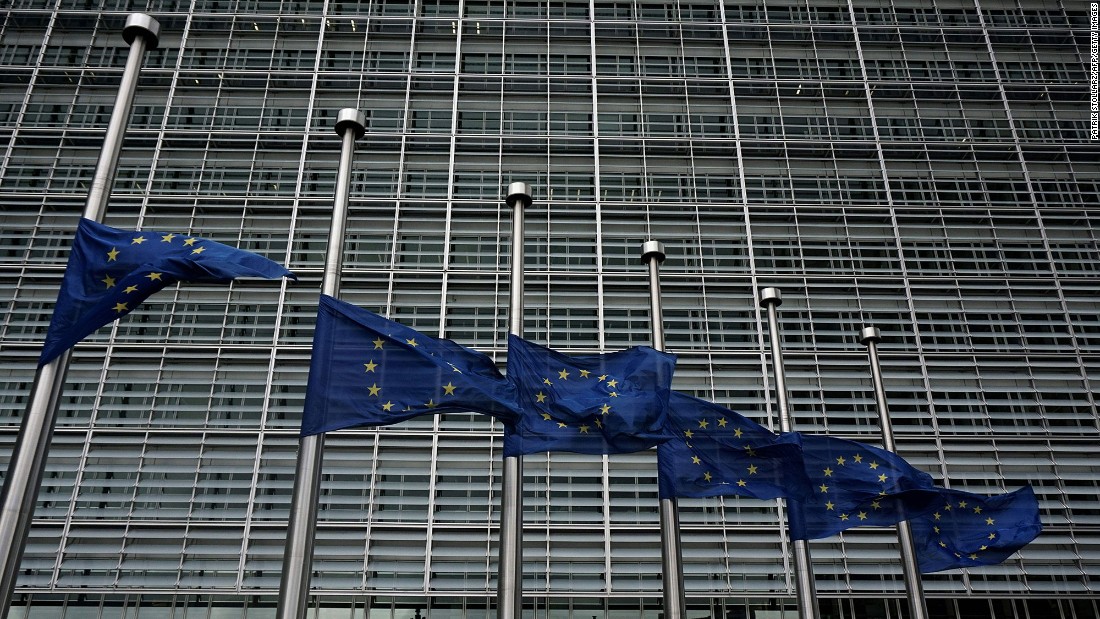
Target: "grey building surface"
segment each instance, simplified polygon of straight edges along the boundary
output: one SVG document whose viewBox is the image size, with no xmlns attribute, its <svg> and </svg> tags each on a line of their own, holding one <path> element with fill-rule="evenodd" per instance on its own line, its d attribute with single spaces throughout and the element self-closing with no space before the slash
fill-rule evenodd
<svg viewBox="0 0 1100 619">
<path fill-rule="evenodd" d="M 876 443 L 880 434 L 861 326 L 877 326 L 898 452 L 949 487 L 993 494 L 1033 484 L 1046 531 L 1002 565 L 923 576 L 932 616 L 1089 619 L 1100 616 L 1100 522 L 1097 400 L 1100 384 L 1100 142 L 1090 140 L 1090 3 L 1065 0 L 738 0 L 662 1 L 15 0 L 0 11 L 0 461 L 10 453 L 127 52 L 120 31 L 129 11 L 148 12 L 161 23 L 160 47 L 147 54 L 105 224 L 204 236 L 285 262 L 301 280 L 172 287 L 76 347 L 14 603 L 14 618 L 228 619 L 273 617 L 339 147 L 332 125 L 340 108 L 361 108 L 368 123 L 356 155 L 340 298 L 505 360 L 511 214 L 502 197 L 509 182 L 528 182 L 535 192 L 526 235 L 525 336 L 570 354 L 611 351 L 651 341 L 646 272 L 639 260 L 643 240 L 660 239 L 669 252 L 662 274 L 666 342 L 679 359 L 674 386 L 778 427 L 766 325 L 756 295 L 765 286 L 783 290 L 780 319 L 795 429 Z M 494 617 L 502 433 L 484 417 L 446 414 L 383 428 L 336 432 L 327 437 L 311 603 L 317 618 Z M 644 453 L 603 457 L 556 453 L 524 457 L 524 617 L 655 617 L 662 614 L 656 456 Z M 774 502 L 731 498 L 680 501 L 688 617 L 777 619 L 794 615 L 793 563 Z M 907 617 L 895 530 L 866 528 L 809 544 L 825 619 Z"/>
</svg>

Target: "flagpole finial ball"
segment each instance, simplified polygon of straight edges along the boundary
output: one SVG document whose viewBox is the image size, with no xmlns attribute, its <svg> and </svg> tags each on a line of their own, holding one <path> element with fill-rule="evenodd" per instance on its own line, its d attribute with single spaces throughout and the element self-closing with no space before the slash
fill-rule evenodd
<svg viewBox="0 0 1100 619">
<path fill-rule="evenodd" d="M 362 137 L 365 132 L 365 117 L 362 111 L 352 108 L 345 108 L 340 110 L 335 125 L 335 130 L 337 134 L 342 136 L 346 130 L 350 129 L 354 131 L 356 138 Z"/>
<path fill-rule="evenodd" d="M 881 334 L 879 328 L 871 326 L 873 327 L 865 327 L 862 329 L 860 334 L 861 338 L 860 340 L 862 344 L 867 344 L 871 342 L 878 342 L 881 338 Z"/>
<path fill-rule="evenodd" d="M 659 241 L 651 240 L 643 243 L 641 259 L 643 263 L 649 263 L 651 258 L 656 258 L 658 263 L 662 263 L 666 257 L 663 244 Z"/>
<path fill-rule="evenodd" d="M 160 25 L 158 21 L 149 15 L 140 13 L 129 14 L 122 33 L 123 37 L 127 44 L 132 44 L 135 39 L 138 35 L 142 35 L 146 40 L 146 50 L 153 50 L 158 46 L 159 38 Z"/>
<path fill-rule="evenodd" d="M 515 207 L 519 201 L 523 207 L 529 207 L 532 203 L 531 187 L 527 184 L 522 182 L 514 182 L 509 185 L 506 200 L 508 206 Z"/>
<path fill-rule="evenodd" d="M 760 300 L 761 304 L 766 305 L 774 303 L 777 306 L 782 304 L 782 295 L 780 289 L 772 287 L 761 289 L 760 296 Z"/>
</svg>

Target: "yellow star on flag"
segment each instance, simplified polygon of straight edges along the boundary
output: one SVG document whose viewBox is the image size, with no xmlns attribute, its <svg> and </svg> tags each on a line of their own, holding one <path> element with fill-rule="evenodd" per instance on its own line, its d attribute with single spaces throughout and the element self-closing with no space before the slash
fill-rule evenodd
<svg viewBox="0 0 1100 619">
<path fill-rule="evenodd" d="M 446 395 L 453 395 L 456 388 L 450 381 L 448 384 L 443 386 L 444 391 Z"/>
<path fill-rule="evenodd" d="M 116 261 L 118 256 L 120 252 L 116 248 L 112 248 L 107 254 L 108 262 L 112 261 Z"/>
<path fill-rule="evenodd" d="M 127 311 L 128 311 L 127 305 L 124 303 L 117 303 L 113 308 L 116 312 L 121 313 Z"/>
<path fill-rule="evenodd" d="M 140 236 L 133 239 L 132 239 L 131 243 L 139 245 L 143 243 L 147 240 L 144 236 Z"/>
<path fill-rule="evenodd" d="M 116 282 L 114 278 L 108 275 L 101 281 L 107 286 L 105 287 L 109 289 L 115 286 Z"/>
</svg>

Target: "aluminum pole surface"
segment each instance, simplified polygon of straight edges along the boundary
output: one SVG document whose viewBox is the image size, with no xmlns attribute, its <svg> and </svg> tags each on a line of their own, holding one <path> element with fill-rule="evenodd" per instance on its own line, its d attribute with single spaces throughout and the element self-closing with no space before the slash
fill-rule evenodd
<svg viewBox="0 0 1100 619">
<path fill-rule="evenodd" d="M 682 560 L 682 550 L 677 502 L 675 498 L 665 498 L 659 501 L 660 530 L 661 536 L 662 579 L 664 610 L 663 619 L 683 619 L 685 611 L 685 599 Z M 643 243 L 641 260 L 648 267 L 651 316 L 652 348 L 661 352 L 665 352 L 665 343 L 659 274 L 659 267 L 666 257 L 663 244 L 652 240 Z"/>
<path fill-rule="evenodd" d="M 280 619 L 297 619 L 306 617 L 310 585 L 323 456 L 324 433 L 300 438 L 297 463 L 282 568 L 276 616 Z M 339 289 L 350 188 L 352 161 L 356 140 L 365 133 L 364 113 L 347 107 L 339 112 L 335 130 L 341 137 L 342 142 L 329 238 L 321 286 L 323 294 L 336 297 Z"/>
<path fill-rule="evenodd" d="M 67 352 L 37 369 L 15 446 L 5 474 L 3 490 L 0 497 L 0 617 L 7 618 L 39 490 L 56 421 L 57 411 L 72 352 Z M 98 222 L 103 220 L 110 191 L 115 179 L 119 154 L 132 107 L 133 97 L 145 52 L 158 45 L 160 25 L 156 20 L 146 14 L 130 14 L 123 31 L 124 40 L 131 45 L 82 216 Z"/>
<path fill-rule="evenodd" d="M 781 291 L 776 288 L 766 288 L 761 291 L 760 302 L 766 309 L 770 333 L 770 343 L 781 432 L 792 432 L 792 426 L 780 341 L 781 340 L 776 308 L 782 303 Z M 791 540 L 794 558 L 799 618 L 804 619 L 817 619 L 820 614 L 807 540 Z M 799 509 L 796 501 L 787 501 L 786 510 Z"/>
<path fill-rule="evenodd" d="M 499 546 L 497 604 L 497 619 L 518 619 L 522 612 L 522 461 L 518 456 L 507 456 L 503 460 Z M 512 247 L 510 280 L 509 333 L 522 338 L 523 332 L 524 256 L 524 209 L 532 204 L 531 188 L 526 183 L 515 182 L 510 184 L 506 201 L 513 210 L 511 243 Z"/>
<path fill-rule="evenodd" d="M 897 527 L 903 574 L 910 610 L 910 619 L 928 619 L 928 613 L 909 520 L 902 520 Z M 882 433 L 884 449 L 892 452 L 896 451 L 885 391 L 877 345 L 881 337 L 879 329 L 875 327 L 865 327 L 860 332 L 861 341 L 867 348 Z"/>
</svg>

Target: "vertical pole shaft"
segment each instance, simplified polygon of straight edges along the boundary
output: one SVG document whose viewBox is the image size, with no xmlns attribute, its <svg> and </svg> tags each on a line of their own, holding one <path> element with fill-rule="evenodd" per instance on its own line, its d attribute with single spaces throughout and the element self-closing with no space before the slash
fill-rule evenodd
<svg viewBox="0 0 1100 619">
<path fill-rule="evenodd" d="M 929 615 L 926 604 L 912 536 L 910 523 L 906 520 L 902 520 L 897 527 L 903 574 L 910 610 L 910 619 L 928 619 Z M 894 452 L 896 448 L 887 403 L 877 344 L 881 337 L 879 329 L 875 327 L 865 327 L 861 332 L 861 342 L 867 347 L 877 406 L 882 430 L 883 444 L 886 450 Z"/>
<path fill-rule="evenodd" d="M 776 288 L 766 288 L 761 291 L 760 302 L 766 308 L 770 334 L 771 352 L 781 432 L 792 432 L 792 425 L 781 348 L 781 340 L 776 307 L 782 303 L 781 291 Z M 817 619 L 820 615 L 807 540 L 791 540 L 794 558 L 799 618 L 804 619 Z M 787 501 L 787 510 L 799 509 L 799 505 L 794 501 Z"/>
<path fill-rule="evenodd" d="M 299 448 L 282 569 L 277 607 L 277 619 L 297 619 L 306 617 L 311 575 L 324 446 L 324 433 L 300 438 Z M 338 296 L 349 198 L 352 161 L 356 139 L 365 133 L 365 121 L 363 113 L 354 109 L 344 109 L 339 112 L 335 130 L 341 136 L 342 142 L 329 238 L 322 280 L 322 293 L 333 297 Z"/>
<path fill-rule="evenodd" d="M 683 619 L 685 611 L 685 599 L 682 560 L 682 552 L 677 502 L 675 498 L 664 498 L 659 500 L 661 543 L 663 600 L 664 604 L 664 619 Z M 659 272 L 659 266 L 666 257 L 663 244 L 657 241 L 648 241 L 643 244 L 642 261 L 648 265 L 652 342 L 653 349 L 664 352 L 665 348 Z"/>
<path fill-rule="evenodd" d="M 497 602 L 497 619 L 518 619 L 522 612 L 522 461 L 520 456 L 509 456 L 504 458 L 502 476 Z M 510 280 L 509 333 L 519 337 L 523 336 L 524 276 L 524 209 L 532 204 L 531 189 L 526 183 L 517 182 L 510 184 L 506 201 L 513 208 L 512 245 Z"/>
<path fill-rule="evenodd" d="M 40 486 L 55 425 L 58 408 L 71 354 L 68 350 L 54 360 L 39 367 L 33 382 L 14 450 L 6 472 L 0 504 L 0 617 L 7 618 Z M 128 56 L 83 213 L 83 217 L 99 222 L 103 219 L 111 187 L 115 179 L 119 154 L 130 115 L 134 93 L 145 52 L 157 46 L 160 27 L 158 22 L 148 15 L 134 13 L 128 17 L 122 36 L 130 46 Z"/>
</svg>

